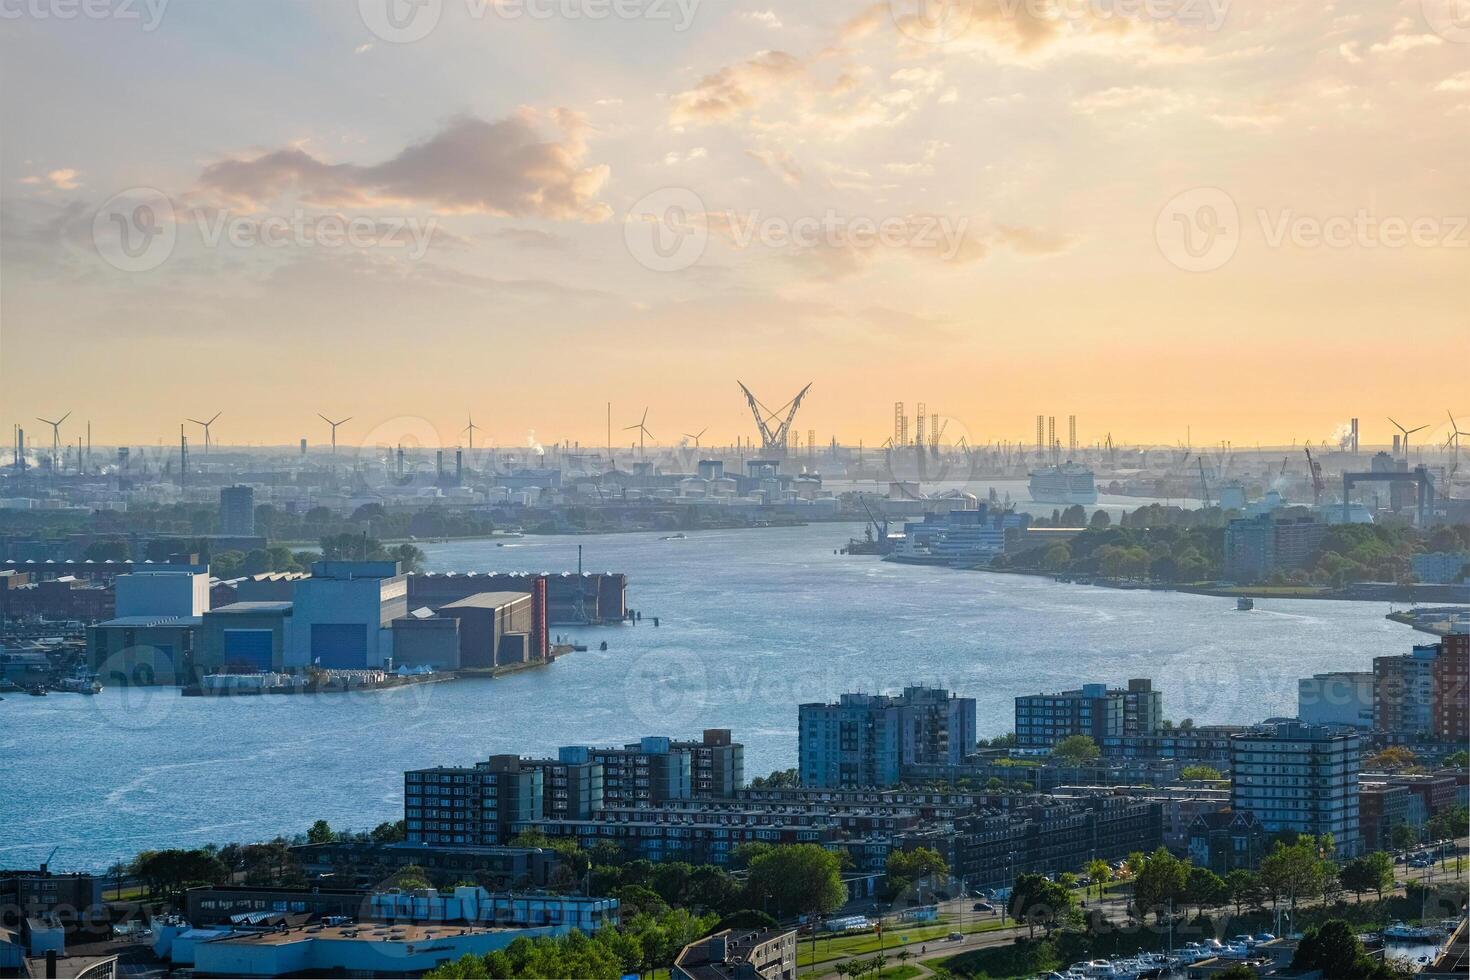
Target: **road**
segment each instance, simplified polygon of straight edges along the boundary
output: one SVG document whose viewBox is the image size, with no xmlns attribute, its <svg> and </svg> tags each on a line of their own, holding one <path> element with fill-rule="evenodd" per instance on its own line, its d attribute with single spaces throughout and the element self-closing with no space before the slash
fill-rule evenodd
<svg viewBox="0 0 1470 980">
<path fill-rule="evenodd" d="M 952 941 L 941 939 L 906 943 L 901 942 L 904 926 L 894 922 L 885 914 L 885 939 L 892 939 L 881 950 L 891 964 L 896 964 L 898 953 L 905 949 L 912 954 L 912 964 L 929 973 L 920 960 L 940 956 L 953 956 L 968 951 L 1013 943 L 1017 937 L 1031 934 L 1028 928 L 1016 927 L 966 934 L 962 940 Z M 1129 895 L 1108 893 L 1100 900 L 1090 890 L 1085 897 L 1079 889 L 1078 895 L 1088 913 L 1100 912 L 1107 921 L 1121 925 L 1129 921 L 1128 908 Z M 976 922 L 994 921 L 996 916 L 973 912 L 974 899 L 955 899 L 939 903 L 941 916 L 949 920 L 957 931 Z M 1404 865 L 1395 865 L 1396 887 L 1386 894 L 1403 894 L 1402 883 L 1406 880 L 1444 881 L 1456 877 L 1454 859 L 1445 871 L 1437 864 L 1431 868 L 1408 868 Z M 877 950 L 819 962 L 803 971 L 808 976 L 834 975 L 837 965 L 870 959 L 879 954 Z M 871 908 L 871 903 L 862 903 L 847 910 L 855 915 Z M 1470 840 L 1458 841 L 1463 852 Z M 911 929 L 921 927 L 920 923 L 905 924 Z M 1468 876 L 1462 871 L 1457 875 L 1463 882 Z M 1300 903 L 1305 906 L 1316 904 L 1321 900 Z M 800 951 L 805 955 L 808 942 Z"/>
</svg>

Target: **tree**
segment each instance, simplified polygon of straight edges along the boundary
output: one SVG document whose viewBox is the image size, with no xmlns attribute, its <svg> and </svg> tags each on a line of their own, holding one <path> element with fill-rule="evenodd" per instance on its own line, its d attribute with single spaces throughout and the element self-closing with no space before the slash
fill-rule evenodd
<svg viewBox="0 0 1470 980">
<path fill-rule="evenodd" d="M 1095 857 L 1086 865 L 1085 872 L 1096 886 L 1098 898 L 1102 898 L 1104 885 L 1112 879 L 1112 867 L 1104 860 Z"/>
<path fill-rule="evenodd" d="M 1076 910 L 1075 899 L 1071 892 L 1061 885 L 1038 874 L 1026 873 L 1016 879 L 1010 899 L 1010 914 L 1017 922 L 1026 924 L 1033 937 L 1035 926 L 1042 926 L 1049 935 L 1054 927 L 1069 919 Z"/>
<path fill-rule="evenodd" d="M 1305 835 L 1289 845 L 1282 841 L 1277 842 L 1273 851 L 1262 861 L 1260 871 L 1262 882 L 1276 897 L 1287 899 L 1294 911 L 1299 900 L 1318 897 L 1322 894 L 1326 876 L 1332 872 L 1332 864 L 1319 855 L 1319 842 L 1309 835 Z"/>
<path fill-rule="evenodd" d="M 916 882 L 923 879 L 949 875 L 949 867 L 938 852 L 929 848 L 920 847 L 912 850 L 896 850 L 889 853 L 886 869 L 889 893 L 896 896 L 904 892 Z"/>
<path fill-rule="evenodd" d="M 407 892 L 427 889 L 431 887 L 431 883 L 424 869 L 416 864 L 408 864 L 399 869 L 390 876 L 385 883 L 385 888 L 395 888 Z"/>
<path fill-rule="evenodd" d="M 1390 841 L 1393 848 L 1399 851 L 1408 851 L 1419 843 L 1419 834 L 1408 823 L 1397 823 L 1390 832 Z"/>
<path fill-rule="evenodd" d="M 396 821 L 386 821 L 381 823 L 370 832 L 370 839 L 376 843 L 394 843 L 406 840 L 406 822 L 401 819 Z"/>
<path fill-rule="evenodd" d="M 1265 899 L 1265 890 L 1258 875 L 1246 869 L 1234 869 L 1225 877 L 1225 883 L 1230 899 L 1235 905 L 1237 918 L 1241 916 L 1245 907 L 1262 907 Z"/>
<path fill-rule="evenodd" d="M 794 788 L 800 785 L 798 769 L 793 768 L 774 771 L 768 776 L 764 777 L 757 776 L 750 781 L 750 788 L 755 789 L 780 788 Z"/>
<path fill-rule="evenodd" d="M 1449 768 L 1462 769 L 1470 768 L 1470 751 L 1462 750 L 1449 755 L 1444 760 L 1444 765 Z"/>
<path fill-rule="evenodd" d="M 1245 963 L 1235 963 L 1221 971 L 1211 974 L 1212 980 L 1257 980 L 1259 974 Z"/>
<path fill-rule="evenodd" d="M 1185 898 L 1190 869 L 1189 863 L 1176 858 L 1165 848 L 1159 847 L 1155 852 L 1142 860 L 1142 865 L 1136 873 L 1134 883 L 1134 902 L 1141 918 L 1153 910 L 1157 919 L 1162 920 L 1165 907 Z"/>
<path fill-rule="evenodd" d="M 1093 762 L 1100 757 L 1100 749 L 1091 737 L 1084 735 L 1073 735 L 1060 740 L 1052 750 L 1052 756 L 1064 765 L 1079 766 Z"/>
<path fill-rule="evenodd" d="M 1344 920 L 1335 919 L 1306 930 L 1290 965 L 1293 970 L 1318 971 L 1321 976 L 1344 980 L 1371 980 L 1375 978 L 1392 978 L 1396 974 L 1390 966 L 1367 955 L 1360 940 Z"/>
<path fill-rule="evenodd" d="M 1202 764 L 1183 767 L 1180 774 L 1182 779 L 1206 781 L 1222 779 L 1222 773 L 1216 768 Z"/>
<path fill-rule="evenodd" d="M 312 824 L 307 833 L 307 839 L 309 843 L 314 844 L 328 843 L 336 840 L 337 835 L 330 827 L 327 821 L 323 819 L 319 819 Z"/>
<path fill-rule="evenodd" d="M 747 890 L 751 907 L 763 907 L 769 902 L 773 914 L 780 916 L 799 914 L 822 916 L 846 901 L 846 890 L 841 881 L 841 862 L 837 855 L 816 844 L 798 844 L 772 848 L 754 857 L 748 865 Z"/>
<path fill-rule="evenodd" d="M 1363 771 L 1398 771 L 1414 765 L 1417 761 L 1417 757 L 1411 749 L 1403 746 L 1390 746 L 1364 759 L 1362 765 Z"/>
<path fill-rule="evenodd" d="M 98 562 L 112 561 L 121 562 L 128 560 L 131 556 L 129 544 L 126 539 L 116 538 L 96 541 L 88 545 L 83 554 L 83 559 Z"/>
<path fill-rule="evenodd" d="M 1364 858 L 1371 873 L 1371 886 L 1376 892 L 1378 899 L 1382 901 L 1384 889 L 1392 889 L 1394 881 L 1394 864 L 1390 855 L 1382 851 L 1377 851 L 1369 854 Z"/>
<path fill-rule="evenodd" d="M 1362 893 L 1376 889 L 1366 858 L 1360 857 L 1348 861 L 1342 868 L 1340 872 L 1340 882 L 1345 889 L 1354 893 L 1358 902 L 1361 902 Z"/>
<path fill-rule="evenodd" d="M 1230 891 L 1224 880 L 1208 868 L 1198 867 L 1189 867 L 1187 874 L 1183 898 L 1185 902 L 1196 905 L 1202 915 L 1206 907 L 1216 907 L 1223 904 L 1230 899 Z"/>
</svg>

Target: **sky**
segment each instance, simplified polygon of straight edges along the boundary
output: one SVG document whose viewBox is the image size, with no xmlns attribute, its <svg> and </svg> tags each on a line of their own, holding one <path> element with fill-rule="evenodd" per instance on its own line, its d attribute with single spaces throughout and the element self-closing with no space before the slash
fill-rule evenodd
<svg viewBox="0 0 1470 980">
<path fill-rule="evenodd" d="M 1328 438 L 1350 416 L 1362 417 L 1364 442 L 1387 442 L 1390 414 L 1443 442 L 1450 410 L 1469 419 L 1470 313 L 1470 21 L 1454 0 L 782 0 L 0 0 L 0 417 L 40 435 L 35 416 L 91 421 L 96 444 L 175 440 L 181 419 L 223 414 L 213 433 L 219 443 L 326 442 L 321 414 L 346 418 L 342 442 L 459 444 L 472 414 L 479 442 L 604 444 L 609 402 L 615 431 L 642 417 L 660 446 L 707 428 L 705 446 L 755 435 L 737 378 L 774 409 L 812 381 L 796 430 L 872 446 L 893 433 L 894 402 L 923 403 L 972 444 L 1033 439 L 1035 415 L 1076 416 L 1081 442 L 1282 444 Z"/>
</svg>

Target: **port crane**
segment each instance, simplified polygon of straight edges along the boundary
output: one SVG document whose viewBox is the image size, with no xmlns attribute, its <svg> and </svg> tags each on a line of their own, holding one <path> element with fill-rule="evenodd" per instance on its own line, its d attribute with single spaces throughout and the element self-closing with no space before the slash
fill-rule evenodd
<svg viewBox="0 0 1470 980">
<path fill-rule="evenodd" d="M 764 405 L 742 382 L 736 381 L 747 401 L 763 440 L 763 453 L 769 456 L 785 456 L 790 428 L 798 410 L 813 384 L 809 383 L 792 399 L 780 407 L 773 410 Z"/>
<path fill-rule="evenodd" d="M 1211 506 L 1211 502 L 1204 464 L 1203 456 L 1196 456 L 1198 464 L 1203 508 L 1207 509 Z"/>
<path fill-rule="evenodd" d="M 1323 477 L 1321 465 L 1312 455 L 1309 447 L 1304 447 L 1313 489 L 1314 505 L 1319 505 L 1325 488 L 1325 482 Z"/>
</svg>

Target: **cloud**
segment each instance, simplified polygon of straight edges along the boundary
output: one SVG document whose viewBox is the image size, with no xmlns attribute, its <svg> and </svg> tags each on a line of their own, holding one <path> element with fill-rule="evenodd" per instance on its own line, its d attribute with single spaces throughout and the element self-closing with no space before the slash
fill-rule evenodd
<svg viewBox="0 0 1470 980">
<path fill-rule="evenodd" d="M 43 176 L 31 175 L 19 179 L 20 183 L 32 186 L 47 186 L 51 189 L 62 190 L 76 190 L 82 185 L 77 179 L 79 175 L 77 170 L 69 168 L 51 170 Z"/>
<path fill-rule="evenodd" d="M 1465 71 L 1453 76 L 1446 78 L 1438 83 L 1435 88 L 1436 91 L 1461 93 L 1470 92 L 1470 71 Z"/>
<path fill-rule="evenodd" d="M 508 243 L 518 248 L 563 251 L 569 250 L 573 243 L 566 237 L 541 230 L 516 227 L 510 227 L 496 230 L 491 237 Z"/>
<path fill-rule="evenodd" d="M 767 9 L 762 11 L 750 11 L 744 12 L 739 16 L 746 22 L 772 29 L 780 29 L 784 26 L 778 15 L 772 10 Z"/>
<path fill-rule="evenodd" d="M 800 165 L 791 154 L 783 150 L 771 150 L 746 150 L 747 155 L 761 162 L 773 173 L 789 186 L 799 186 L 805 175 Z"/>
<path fill-rule="evenodd" d="M 1427 47 L 1434 47 L 1444 43 L 1443 39 L 1436 35 L 1422 34 L 1400 34 L 1393 37 L 1388 41 L 1375 44 L 1369 48 L 1370 53 L 1377 54 L 1399 54 Z"/>
<path fill-rule="evenodd" d="M 228 159 L 207 166 L 199 180 L 200 188 L 238 206 L 255 206 L 295 192 L 306 203 L 322 206 L 363 207 L 390 204 L 426 206 L 438 212 L 601 222 L 611 215 L 610 207 L 596 198 L 610 174 L 607 165 L 586 166 L 585 122 L 578 114 L 562 109 L 551 114 L 561 138 L 542 139 L 539 113 L 524 111 L 494 122 L 466 116 L 457 117 L 426 141 L 408 146 L 391 159 L 377 164 L 328 163 L 299 148 L 282 148 L 251 159 Z"/>
<path fill-rule="evenodd" d="M 803 75 L 806 69 L 801 60 L 786 52 L 767 50 L 741 63 L 723 68 L 702 78 L 696 86 L 675 96 L 673 102 L 672 119 L 675 123 L 692 122 L 715 122 L 731 118 L 751 108 L 779 85 L 791 82 Z"/>
</svg>

